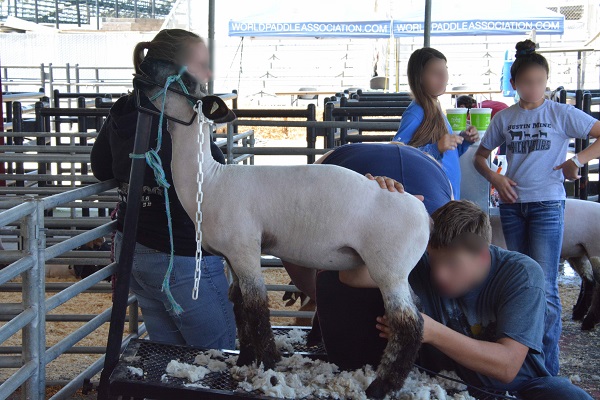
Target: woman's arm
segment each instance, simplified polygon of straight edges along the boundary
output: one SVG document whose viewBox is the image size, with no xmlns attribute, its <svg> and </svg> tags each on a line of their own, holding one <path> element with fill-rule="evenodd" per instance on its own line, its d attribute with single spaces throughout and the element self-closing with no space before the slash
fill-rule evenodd
<svg viewBox="0 0 600 400">
<path fill-rule="evenodd" d="M 469 148 L 473 144 L 479 140 L 479 134 L 477 129 L 473 126 L 468 126 L 465 130 L 460 133 L 460 135 L 465 140 L 460 144 L 458 148 L 459 156 L 462 156 Z"/>
<path fill-rule="evenodd" d="M 473 143 L 466 140 L 464 140 L 458 147 L 458 149 L 459 157 L 463 155 L 470 147 Z"/>
<path fill-rule="evenodd" d="M 91 153 L 91 165 L 93 174 L 98 180 L 103 181 L 115 178 L 112 169 L 112 165 L 113 161 L 109 138 L 109 130 L 112 123 L 110 115 L 105 121 L 94 143 Z"/>
<path fill-rule="evenodd" d="M 487 161 L 490 156 L 492 151 L 486 148 L 481 145 L 480 144 L 474 157 L 473 162 L 475 168 L 481 176 L 482 175 L 490 184 L 495 174 L 488 165 Z"/>
<path fill-rule="evenodd" d="M 513 203 L 517 200 L 518 196 L 514 188 L 518 184 L 507 177 L 502 175 L 501 175 L 490 169 L 487 163 L 487 160 L 491 153 L 489 149 L 480 144 L 473 159 L 473 163 L 476 170 L 489 182 L 496 188 L 502 201 L 505 203 Z"/>
<path fill-rule="evenodd" d="M 580 163 L 585 164 L 596 158 L 600 157 L 600 136 L 600 121 L 597 121 L 592 127 L 589 133 L 590 137 L 597 139 L 595 142 L 576 155 Z M 580 178 L 579 173 L 579 167 L 571 160 L 567 160 L 566 162 L 554 168 L 556 170 L 563 169 L 563 174 L 566 179 L 575 180 Z"/>
<path fill-rule="evenodd" d="M 445 134 L 438 142 L 424 145 L 416 148 L 430 155 L 438 161 L 442 159 L 445 151 L 452 149 L 457 149 L 463 141 L 463 137 L 459 135 Z M 421 124 L 424 117 L 423 115 L 419 115 L 415 112 L 410 112 L 403 115 L 399 129 L 393 141 L 401 142 L 407 144 L 411 141 L 416 131 Z"/>
<path fill-rule="evenodd" d="M 400 142 L 407 144 L 411 141 L 415 133 L 421 124 L 424 117 L 414 112 L 409 112 L 403 114 L 399 129 L 393 140 L 394 141 Z M 438 148 L 437 143 L 432 143 L 417 148 L 420 150 L 429 154 L 437 160 L 441 159 L 443 155 Z"/>
<path fill-rule="evenodd" d="M 419 115 L 413 110 L 415 109 L 410 109 L 402 115 L 402 117 L 399 128 L 396 134 L 393 139 L 393 141 L 400 142 L 407 144 L 410 142 L 422 122 L 424 117 L 421 111 L 421 115 Z"/>
</svg>

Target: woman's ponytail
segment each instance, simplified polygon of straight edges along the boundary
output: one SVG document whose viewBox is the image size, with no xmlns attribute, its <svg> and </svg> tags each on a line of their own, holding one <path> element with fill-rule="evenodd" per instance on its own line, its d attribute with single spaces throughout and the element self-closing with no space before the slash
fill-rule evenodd
<svg viewBox="0 0 600 400">
<path fill-rule="evenodd" d="M 135 47 L 133 53 L 133 63 L 136 75 L 137 74 L 141 74 L 140 66 L 143 61 L 145 57 L 144 51 L 148 49 L 150 49 L 151 43 L 146 41 L 144 42 L 139 42 Z"/>
</svg>

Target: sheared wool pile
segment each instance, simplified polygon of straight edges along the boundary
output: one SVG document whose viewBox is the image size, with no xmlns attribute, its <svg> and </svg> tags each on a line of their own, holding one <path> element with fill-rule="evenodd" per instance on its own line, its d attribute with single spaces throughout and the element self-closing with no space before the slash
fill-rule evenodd
<svg viewBox="0 0 600 400">
<path fill-rule="evenodd" d="M 210 372 L 209 369 L 202 366 L 198 366 L 186 363 L 180 362 L 176 360 L 171 360 L 167 366 L 166 371 L 167 375 L 174 377 L 187 379 L 189 381 L 193 383 L 198 381 L 202 379 Z"/>
<path fill-rule="evenodd" d="M 144 371 L 140 368 L 129 366 L 127 367 L 129 373 L 130 373 L 134 376 L 139 377 L 143 377 L 144 375 Z"/>
<path fill-rule="evenodd" d="M 274 370 L 264 370 L 263 366 L 236 366 L 237 356 L 228 355 L 216 350 L 210 350 L 197 355 L 192 365 L 173 360 L 167 367 L 167 375 L 186 379 L 190 382 L 184 386 L 205 388 L 200 381 L 210 372 L 222 372 L 229 370 L 234 379 L 238 381 L 238 390 L 248 392 L 258 391 L 268 396 L 292 399 L 331 399 L 366 400 L 365 390 L 376 377 L 375 371 L 369 365 L 354 371 L 342 371 L 334 364 L 319 360 L 315 360 L 296 354 L 289 357 L 283 357 Z M 408 376 L 402 389 L 388 396 L 387 399 L 413 400 L 475 400 L 467 392 L 465 386 L 442 378 L 434 377 L 413 369 Z M 304 343 L 306 332 L 299 329 L 293 329 L 285 335 L 276 336 L 277 347 L 284 351 L 293 352 L 293 344 Z M 454 372 L 443 372 L 444 375 L 459 379 Z M 460 391 L 460 393 L 448 396 L 447 390 Z"/>
<path fill-rule="evenodd" d="M 274 337 L 276 346 L 280 351 L 290 353 L 294 353 L 294 345 L 297 345 L 306 343 L 306 339 L 307 331 L 300 329 L 291 329 L 284 335 L 275 335 Z"/>
<path fill-rule="evenodd" d="M 375 371 L 369 366 L 353 371 L 340 371 L 336 365 L 318 360 L 314 360 L 298 355 L 284 357 L 274 370 L 265 370 L 257 366 L 231 367 L 231 372 L 235 379 L 239 381 L 238 387 L 242 390 L 249 392 L 258 390 L 266 395 L 281 398 L 320 398 L 366 400 L 365 390 L 376 377 Z M 443 379 L 429 376 L 414 369 L 408 376 L 402 389 L 389 395 L 387 399 L 416 400 L 445 400 L 449 399 L 458 400 L 468 400 L 475 399 L 466 392 L 466 386 Z M 446 392 L 451 389 L 462 391 L 458 394 L 450 395 Z M 457 378 L 454 373 L 445 372 L 444 375 Z"/>
<path fill-rule="evenodd" d="M 194 360 L 194 364 L 190 364 L 178 361 L 179 360 L 171 360 L 166 368 L 166 375 L 168 376 L 187 379 L 190 383 L 195 383 L 203 379 L 209 372 L 222 372 L 227 370 L 228 366 L 225 361 L 228 358 L 220 351 L 211 349 L 203 352 L 197 355 Z M 235 363 L 235 360 L 229 361 Z M 202 385 L 194 385 L 197 386 L 202 387 Z"/>
</svg>

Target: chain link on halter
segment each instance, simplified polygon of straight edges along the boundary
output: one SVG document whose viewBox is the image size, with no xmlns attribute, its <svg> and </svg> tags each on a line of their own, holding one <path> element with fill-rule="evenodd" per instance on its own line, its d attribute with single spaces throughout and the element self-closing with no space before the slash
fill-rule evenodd
<svg viewBox="0 0 600 400">
<path fill-rule="evenodd" d="M 194 107 L 198 117 L 199 134 L 197 135 L 198 153 L 197 160 L 198 166 L 197 177 L 196 175 L 198 188 L 197 187 L 196 199 L 197 207 L 195 215 L 196 229 L 196 239 L 197 245 L 195 263 L 194 284 L 192 294 L 192 299 L 197 301 L 199 293 L 199 286 L 201 278 L 202 248 L 202 231 L 201 227 L 202 223 L 202 213 L 201 206 L 203 199 L 203 195 L 202 186 L 204 177 L 202 168 L 204 160 L 203 148 L 205 139 L 203 129 L 205 124 L 209 124 L 210 128 L 210 121 L 204 115 L 202 111 L 202 101 L 198 100 Z"/>
</svg>

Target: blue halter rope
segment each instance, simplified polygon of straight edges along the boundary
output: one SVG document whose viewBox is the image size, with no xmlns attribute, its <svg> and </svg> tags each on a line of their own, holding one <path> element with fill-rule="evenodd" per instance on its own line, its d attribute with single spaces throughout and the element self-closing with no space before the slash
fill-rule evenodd
<svg viewBox="0 0 600 400">
<path fill-rule="evenodd" d="M 165 172 L 159 154 L 162 144 L 162 132 L 167 91 L 170 85 L 177 82 L 185 94 L 190 94 L 181 79 L 181 75 L 187 70 L 187 66 L 182 66 L 178 74 L 167 77 L 164 88 L 148 99 L 152 101 L 158 99 L 162 94 L 162 103 L 160 112 L 158 130 L 156 147 L 143 154 L 130 154 L 129 158 L 145 159 L 147 164 L 153 171 L 155 180 L 159 186 L 163 188 L 170 244 L 170 254 L 169 265 L 162 284 L 162 290 L 166 295 L 175 314 L 180 315 L 183 311 L 182 307 L 175 300 L 170 289 L 170 277 L 172 273 L 174 264 L 174 245 L 172 221 L 168 190 L 171 186 L 166 179 Z"/>
</svg>

